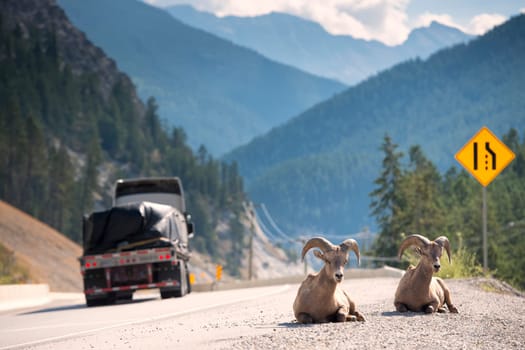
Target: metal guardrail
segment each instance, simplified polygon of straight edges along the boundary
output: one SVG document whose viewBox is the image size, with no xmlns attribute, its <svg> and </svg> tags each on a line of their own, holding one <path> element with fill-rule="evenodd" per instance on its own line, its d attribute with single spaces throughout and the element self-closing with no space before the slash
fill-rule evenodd
<svg viewBox="0 0 525 350">
<path fill-rule="evenodd" d="M 272 279 L 250 280 L 225 282 L 216 282 L 201 284 L 196 284 L 192 285 L 192 291 L 199 292 L 215 291 L 235 289 L 258 287 L 288 284 L 300 284 L 305 278 L 304 274 L 299 276 L 291 276 Z M 345 279 L 366 278 L 378 278 L 385 277 L 400 278 L 404 273 L 405 271 L 387 266 L 381 268 L 371 269 L 347 269 L 345 272 Z"/>
</svg>

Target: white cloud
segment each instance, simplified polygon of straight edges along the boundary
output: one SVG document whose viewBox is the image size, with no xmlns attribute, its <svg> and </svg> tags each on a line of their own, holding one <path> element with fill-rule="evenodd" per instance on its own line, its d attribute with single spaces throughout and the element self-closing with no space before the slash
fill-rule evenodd
<svg viewBox="0 0 525 350">
<path fill-rule="evenodd" d="M 330 32 L 334 34 L 347 34 L 364 39 L 375 39 L 391 45 L 399 44 L 405 40 L 409 33 L 409 28 L 407 22 L 406 8 L 410 0 L 332 0 L 330 8 L 332 12 L 332 16 L 327 18 L 320 19 L 311 14 L 310 18 L 319 22 Z M 324 6 L 326 2 L 322 0 L 314 2 L 320 7 Z"/>
<path fill-rule="evenodd" d="M 218 16 L 232 15 L 237 16 L 254 16 L 277 12 L 287 13 L 317 22 L 332 34 L 347 35 L 368 40 L 378 40 L 389 45 L 395 45 L 404 42 L 412 28 L 427 26 L 433 21 L 449 26 L 457 28 L 467 33 L 478 35 L 482 34 L 505 21 L 507 17 L 494 13 L 486 13 L 487 9 L 476 12 L 475 8 L 469 9 L 469 15 L 459 17 L 457 13 L 441 10 L 440 13 L 426 12 L 417 15 L 417 18 L 408 19 L 407 10 L 410 3 L 419 0 L 142 0 L 152 5 L 162 7 L 178 4 L 190 4 L 198 10 L 213 13 Z M 521 8 L 520 12 L 525 13 L 525 8 Z"/>
<path fill-rule="evenodd" d="M 455 23 L 453 19 L 450 15 L 446 14 L 437 14 L 426 12 L 422 14 L 415 20 L 414 25 L 415 28 L 422 27 L 427 27 L 433 22 L 437 22 L 447 26 L 457 28 L 463 31 L 468 30 L 457 23 Z"/>
<path fill-rule="evenodd" d="M 471 19 L 465 25 L 461 25 L 455 22 L 451 16 L 447 14 L 437 14 L 426 12 L 419 16 L 415 22 L 415 27 L 424 27 L 430 25 L 431 21 L 435 21 L 448 26 L 457 28 L 466 33 L 474 35 L 480 35 L 484 34 L 495 26 L 499 25 L 507 20 L 507 17 L 499 14 L 480 14 L 475 16 Z"/>
<path fill-rule="evenodd" d="M 483 34 L 491 29 L 496 26 L 506 21 L 506 17 L 499 14 L 481 14 L 476 16 L 470 21 L 469 26 L 469 33 L 477 35 Z"/>
<path fill-rule="evenodd" d="M 195 0 L 190 2 L 197 10 L 211 12 L 219 16 L 231 15 L 240 16 L 253 16 L 265 14 L 272 12 L 284 12 L 308 19 L 320 23 L 329 32 L 333 34 L 350 35 L 354 37 L 368 40 L 375 39 L 391 45 L 399 44 L 405 40 L 409 32 L 407 21 L 406 8 L 410 0 L 270 0 L 258 1 L 236 0 Z M 189 0 L 143 0 L 148 3 L 155 6 L 164 6 L 183 3 L 188 4 Z"/>
</svg>

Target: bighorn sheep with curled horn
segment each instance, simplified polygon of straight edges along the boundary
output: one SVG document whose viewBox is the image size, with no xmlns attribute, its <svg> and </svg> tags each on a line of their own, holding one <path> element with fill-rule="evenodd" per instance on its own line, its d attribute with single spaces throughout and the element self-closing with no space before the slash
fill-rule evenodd
<svg viewBox="0 0 525 350">
<path fill-rule="evenodd" d="M 399 259 L 407 248 L 414 245 L 421 258 L 417 266 L 409 266 L 406 272 L 400 281 L 395 294 L 394 304 L 398 312 L 415 311 L 423 311 L 426 313 L 441 312 L 445 312 L 444 304 L 446 304 L 451 313 L 458 313 L 457 309 L 452 303 L 449 290 L 442 279 L 437 277 L 433 277 L 433 272 L 438 272 L 441 266 L 439 261 L 445 248 L 450 263 L 451 256 L 449 238 L 441 236 L 432 241 L 421 235 L 414 234 L 407 237 L 401 244 L 399 251 Z"/>
<path fill-rule="evenodd" d="M 325 263 L 322 269 L 317 273 L 313 274 L 309 274 L 299 287 L 297 295 L 293 305 L 294 314 L 299 323 L 312 323 L 358 321 L 365 321 L 364 317 L 356 310 L 355 305 L 348 295 L 340 286 L 344 276 L 344 267 L 348 261 L 349 253 L 350 249 L 356 254 L 358 263 L 360 258 L 359 248 L 356 241 L 352 239 L 347 239 L 338 246 L 321 237 L 315 237 L 307 241 L 302 251 L 302 259 L 304 260 L 305 254 L 312 248 L 319 248 L 320 250 L 315 250 L 314 255 Z"/>
</svg>

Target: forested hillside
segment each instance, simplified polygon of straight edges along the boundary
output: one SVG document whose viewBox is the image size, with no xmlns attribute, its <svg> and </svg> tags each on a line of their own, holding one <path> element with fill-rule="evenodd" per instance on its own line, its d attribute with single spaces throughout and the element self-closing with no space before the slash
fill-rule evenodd
<svg viewBox="0 0 525 350">
<path fill-rule="evenodd" d="M 272 61 L 255 52 L 180 22 L 164 11 L 137 0 L 92 0 L 88 1 L 70 0 L 59 0 L 58 4 L 64 8 L 71 21 L 95 43 L 117 61 L 119 67 L 131 77 L 143 99 L 154 95 L 159 103 L 159 116 L 170 126 L 181 126 L 188 132 L 188 143 L 195 149 L 203 143 L 211 154 L 218 156 L 283 122 L 313 105 L 330 97 L 346 87 L 341 83 L 309 74 L 292 67 Z"/>
<path fill-rule="evenodd" d="M 369 217 L 368 196 L 373 187 L 373 181 L 381 166 L 380 146 L 386 132 L 405 150 L 418 144 L 441 172 L 456 164 L 454 155 L 484 124 L 500 137 L 512 128 L 523 131 L 525 123 L 525 15 L 520 15 L 473 41 L 440 51 L 426 60 L 412 60 L 396 66 L 312 108 L 279 127 L 230 153 L 225 159 L 238 160 L 241 172 L 247 181 L 248 191 L 255 201 L 264 202 L 279 223 L 292 233 L 315 231 L 340 233 L 357 232 L 365 226 L 375 227 L 373 219 Z"/>
<path fill-rule="evenodd" d="M 238 268 L 239 250 L 243 248 L 243 226 L 239 223 L 244 199 L 243 182 L 238 173 L 236 166 L 213 159 L 203 148 L 195 154 L 187 144 L 184 130 L 177 128 L 167 131 L 161 127 L 155 100 L 150 98 L 145 105 L 139 100 L 129 78 L 117 70 L 115 64 L 85 38 L 83 34 L 68 22 L 62 10 L 50 0 L 14 0 L 0 2 L 0 198 L 43 221 L 74 240 L 80 242 L 82 215 L 94 209 L 96 202 L 99 208 L 110 206 L 109 191 L 116 178 L 154 175 L 181 177 L 185 186 L 189 210 L 196 224 L 195 248 L 212 256 L 230 259 L 232 269 Z M 222 237 L 235 242 L 230 250 L 219 245 L 216 227 L 219 221 L 229 226 L 231 236 Z"/>
<path fill-rule="evenodd" d="M 439 172 L 435 164 L 428 159 L 420 146 L 413 146 L 406 150 L 400 150 L 395 140 L 386 135 L 382 144 L 383 165 L 375 180 L 374 189 L 371 194 L 371 208 L 379 226 L 379 234 L 374 247 L 375 256 L 395 257 L 402 240 L 409 234 L 418 233 L 434 239 L 443 234 L 449 238 L 452 248 L 452 263 L 473 269 L 473 263 L 482 264 L 482 221 L 481 217 L 482 191 L 480 184 L 465 171 L 452 167 L 443 173 Z M 525 135 L 520 135 L 516 129 L 511 129 L 501 139 L 516 155 L 514 160 L 487 188 L 488 268 L 497 276 L 525 290 L 525 261 L 523 257 L 525 253 L 525 201 Z"/>
<path fill-rule="evenodd" d="M 428 27 L 418 28 L 412 31 L 404 43 L 394 46 L 388 46 L 378 41 L 358 39 L 347 35 L 331 35 L 320 24 L 298 17 L 282 13 L 271 13 L 252 17 L 220 16 L 196 10 L 190 5 L 174 5 L 165 9 L 176 18 L 192 26 L 206 31 L 258 52 L 269 58 L 301 69 L 310 73 L 344 82 L 349 85 L 353 85 L 384 69 L 407 59 L 418 57 L 425 58 L 438 50 L 470 39 L 472 37 L 456 29 L 434 22 Z"/>
</svg>

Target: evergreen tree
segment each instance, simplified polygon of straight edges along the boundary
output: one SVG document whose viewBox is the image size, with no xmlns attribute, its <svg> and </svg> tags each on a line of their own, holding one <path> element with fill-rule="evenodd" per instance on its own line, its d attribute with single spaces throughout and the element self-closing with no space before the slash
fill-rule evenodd
<svg viewBox="0 0 525 350">
<path fill-rule="evenodd" d="M 242 260 L 244 254 L 244 250 L 246 246 L 245 238 L 250 236 L 251 232 L 246 233 L 244 228 L 239 217 L 232 216 L 229 223 L 230 230 L 230 234 L 227 241 L 231 242 L 231 248 L 230 252 L 226 256 L 226 267 L 228 272 L 233 276 L 240 277 L 240 265 L 238 262 Z"/>
<path fill-rule="evenodd" d="M 21 185 L 24 190 L 24 199 L 25 205 L 20 207 L 29 212 L 36 213 L 33 215 L 40 216 L 46 209 L 45 203 L 40 200 L 45 194 L 44 190 L 47 177 L 47 173 L 45 170 L 47 159 L 46 153 L 47 147 L 46 141 L 41 127 L 32 116 L 26 119 L 26 127 L 28 138 L 28 151 L 26 165 L 26 169 L 21 177 L 22 184 Z"/>
<path fill-rule="evenodd" d="M 60 145 L 55 149 L 54 147 L 50 149 L 50 153 L 48 167 L 48 191 L 47 202 L 48 204 L 45 216 L 47 216 L 47 222 L 61 232 L 72 232 L 71 222 L 71 213 L 70 208 L 74 207 L 74 195 L 75 191 L 74 174 L 73 166 L 65 147 Z"/>
<path fill-rule="evenodd" d="M 381 149 L 384 154 L 382 165 L 382 173 L 374 182 L 377 186 L 375 190 L 370 193 L 372 201 L 370 206 L 372 210 L 372 215 L 376 217 L 380 230 L 378 238 L 375 244 L 374 250 L 378 256 L 396 256 L 398 244 L 401 238 L 402 228 L 395 225 L 395 220 L 399 212 L 401 203 L 398 193 L 401 177 L 400 158 L 404 155 L 397 151 L 398 145 L 392 142 L 390 136 L 386 133 Z"/>
<path fill-rule="evenodd" d="M 452 167 L 441 177 L 435 166 L 424 155 L 419 146 L 412 146 L 409 151 L 410 161 L 406 168 L 399 168 L 399 157 L 394 157 L 395 150 L 390 139 L 385 139 L 382 149 L 385 153 L 384 168 L 381 175 L 376 181 L 378 188 L 371 194 L 374 212 L 382 228 L 374 246 L 378 256 L 390 256 L 399 245 L 401 238 L 398 233 L 403 231 L 407 233 L 420 233 L 430 238 L 445 234 L 451 241 L 453 250 L 464 249 L 470 254 L 474 254 L 479 265 L 482 259 L 481 208 L 482 189 L 478 182 L 464 170 Z M 521 239 L 525 231 L 525 213 L 524 209 L 525 183 L 520 163 L 511 165 L 498 176 L 487 188 L 487 212 L 489 269 L 498 277 L 502 278 L 521 288 L 525 288 L 525 276 L 520 272 L 525 266 L 521 257 L 525 251 L 525 241 Z M 517 156 L 525 152 L 525 142 L 521 142 L 517 131 L 512 129 L 502 138 Z M 388 246 L 385 242 L 389 243 L 396 240 L 395 244 Z M 397 177 L 389 175 L 396 173 Z"/>
<path fill-rule="evenodd" d="M 145 119 L 146 129 L 149 134 L 149 138 L 148 139 L 152 141 L 156 147 L 160 148 L 161 151 L 164 151 L 167 141 L 166 134 L 163 129 L 159 118 L 157 113 L 158 109 L 157 103 L 154 97 L 150 97 L 146 102 L 146 106 Z"/>
<path fill-rule="evenodd" d="M 424 155 L 419 146 L 412 146 L 409 151 L 410 162 L 409 166 L 410 170 L 404 174 L 398 190 L 400 194 L 399 196 L 404 198 L 398 214 L 398 218 L 394 218 L 398 223 L 394 226 L 401 227 L 406 234 L 413 233 L 423 233 L 428 236 L 431 237 L 442 233 L 444 217 L 441 192 L 441 180 L 440 175 L 436 168 Z"/>
<path fill-rule="evenodd" d="M 157 114 L 158 108 L 155 99 L 150 97 L 144 106 L 138 101 L 133 86 L 127 78 L 116 71 L 113 87 L 102 86 L 100 76 L 92 72 L 81 73 L 62 60 L 64 46 L 60 44 L 54 28 L 43 29 L 26 25 L 22 31 L 17 25 L 14 30 L 7 28 L 0 15 L 0 198 L 38 218 L 80 243 L 82 215 L 92 211 L 97 197 L 98 205 L 110 207 L 109 189 L 117 178 L 144 176 L 178 176 L 183 180 L 188 209 L 196 225 L 195 248 L 217 259 L 225 260 L 228 254 L 233 272 L 241 262 L 242 244 L 233 244 L 231 250 L 226 252 L 218 244 L 217 228 L 221 222 L 229 224 L 232 231 L 225 236 L 226 241 L 235 235 L 241 217 L 242 203 L 245 199 L 241 179 L 236 167 L 214 159 L 203 146 L 197 153 L 188 146 L 185 131 L 179 128 L 166 131 Z M 227 169 L 228 176 L 223 177 L 222 169 Z M 102 178 L 105 182 L 99 187 Z"/>
</svg>

